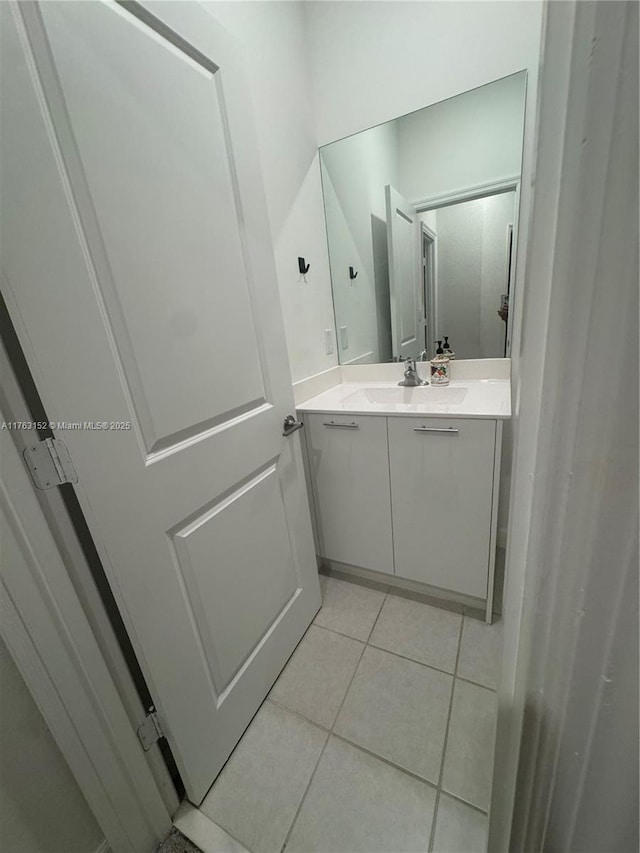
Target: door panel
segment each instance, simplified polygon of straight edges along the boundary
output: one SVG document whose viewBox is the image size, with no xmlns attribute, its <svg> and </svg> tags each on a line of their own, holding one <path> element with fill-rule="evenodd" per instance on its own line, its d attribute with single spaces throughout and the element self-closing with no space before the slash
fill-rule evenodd
<svg viewBox="0 0 640 853">
<path fill-rule="evenodd" d="M 385 189 L 387 224 L 387 232 L 392 329 L 392 348 L 394 357 L 417 357 L 423 349 L 420 333 L 422 322 L 420 307 L 420 225 L 415 209 L 392 186 L 387 185 Z"/>
<path fill-rule="evenodd" d="M 55 428 L 67 444 L 79 476 L 77 494 L 192 801 L 200 802 L 321 604 L 299 439 L 282 437 L 282 420 L 294 407 L 258 160 L 242 74 L 228 39 L 199 4 L 162 3 L 153 8 L 178 35 L 157 24 L 157 32 L 118 5 L 94 3 L 1 4 L 3 73 L 1 173 L 2 185 L 3 278 L 9 307 L 50 420 L 70 424 L 131 423 L 131 429 Z"/>
<path fill-rule="evenodd" d="M 279 491 L 276 466 L 271 466 L 268 470 L 220 501 L 188 523 L 169 534 L 175 550 L 177 566 L 186 588 L 195 622 L 206 653 L 215 692 L 220 697 L 240 668 L 294 596 L 299 586 L 288 540 L 287 521 Z M 271 567 L 271 571 L 265 572 L 265 566 Z"/>
<path fill-rule="evenodd" d="M 222 83 L 213 63 L 206 69 L 123 10 L 98 3 L 85 5 L 70 15 L 60 3 L 42 4 L 42 14 L 64 97 L 81 169 L 76 181 L 84 181 L 106 259 L 98 282 L 147 453 L 259 407 L 266 401 L 251 307 L 234 161 L 226 135 Z M 230 353 L 236 370 L 227 369 Z M 245 378 L 239 384 L 236 371 Z"/>
</svg>

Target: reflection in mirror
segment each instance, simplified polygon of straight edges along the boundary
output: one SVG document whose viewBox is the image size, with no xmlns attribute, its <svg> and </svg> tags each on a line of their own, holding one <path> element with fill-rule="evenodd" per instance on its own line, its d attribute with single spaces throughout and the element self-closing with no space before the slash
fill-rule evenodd
<svg viewBox="0 0 640 853">
<path fill-rule="evenodd" d="M 523 132 L 526 72 L 521 72 L 320 148 L 321 166 L 340 363 L 380 362 L 435 354 L 438 343 L 446 337 L 457 358 L 496 358 L 510 354 L 509 302 L 513 300 L 514 254 Z"/>
</svg>

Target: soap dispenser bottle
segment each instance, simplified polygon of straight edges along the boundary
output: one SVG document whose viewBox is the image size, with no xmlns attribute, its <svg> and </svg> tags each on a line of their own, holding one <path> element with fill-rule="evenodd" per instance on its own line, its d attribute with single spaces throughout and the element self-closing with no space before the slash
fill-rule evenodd
<svg viewBox="0 0 640 853">
<path fill-rule="evenodd" d="M 442 345 L 442 341 L 438 339 L 437 344 L 436 355 L 431 361 L 431 386 L 441 386 L 449 384 L 449 357 L 443 350 Z"/>
<path fill-rule="evenodd" d="M 455 354 L 451 347 L 449 343 L 448 336 L 443 336 L 444 340 L 443 345 L 443 350 L 444 354 L 449 356 L 448 357 L 451 359 L 455 358 Z"/>
</svg>

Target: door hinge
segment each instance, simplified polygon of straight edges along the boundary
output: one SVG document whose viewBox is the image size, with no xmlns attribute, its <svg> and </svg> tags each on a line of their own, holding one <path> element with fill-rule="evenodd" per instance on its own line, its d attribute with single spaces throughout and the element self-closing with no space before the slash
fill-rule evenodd
<svg viewBox="0 0 640 853">
<path fill-rule="evenodd" d="M 161 738 L 165 737 L 155 708 L 151 706 L 147 715 L 144 720 L 137 728 L 137 735 L 145 752 L 150 750 L 153 745 Z"/>
<path fill-rule="evenodd" d="M 47 438 L 41 441 L 28 445 L 23 452 L 23 456 L 36 488 L 46 490 L 67 483 L 78 483 L 78 478 L 67 447 L 61 439 Z"/>
</svg>

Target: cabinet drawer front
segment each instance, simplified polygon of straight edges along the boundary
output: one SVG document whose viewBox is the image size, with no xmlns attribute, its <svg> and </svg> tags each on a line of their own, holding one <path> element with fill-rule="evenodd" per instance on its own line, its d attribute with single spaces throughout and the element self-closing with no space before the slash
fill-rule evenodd
<svg viewBox="0 0 640 853">
<path fill-rule="evenodd" d="M 395 561 L 396 575 L 484 599 L 487 595 L 496 422 L 489 420 L 426 418 L 388 418 Z"/>
<path fill-rule="evenodd" d="M 393 573 L 393 559 L 387 433 L 387 426 L 385 417 L 365 417 L 357 415 L 336 415 L 313 414 L 305 416 L 310 468 L 315 504 L 320 555 L 326 558 L 387 573 Z"/>
</svg>

